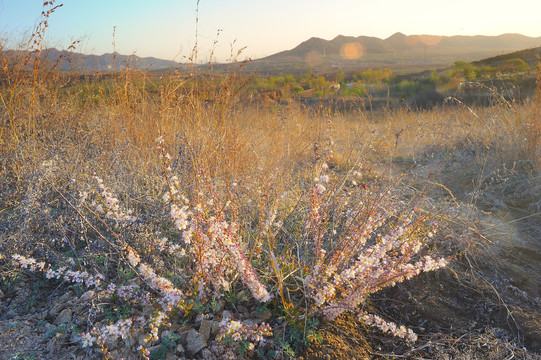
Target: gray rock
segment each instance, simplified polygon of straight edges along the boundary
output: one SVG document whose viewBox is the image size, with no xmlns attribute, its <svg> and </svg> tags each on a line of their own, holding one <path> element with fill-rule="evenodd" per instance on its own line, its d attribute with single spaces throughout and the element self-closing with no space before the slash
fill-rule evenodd
<svg viewBox="0 0 541 360">
<path fill-rule="evenodd" d="M 220 299 L 219 301 L 218 299 L 219 310 L 225 309 L 224 308 L 226 304 L 226 301 L 224 299 Z"/>
<path fill-rule="evenodd" d="M 79 334 L 74 332 L 72 333 L 71 333 L 69 341 L 72 343 L 79 343 L 81 340 L 82 336 Z"/>
<path fill-rule="evenodd" d="M 67 309 L 62 310 L 58 316 L 56 318 L 54 322 L 56 325 L 65 324 L 71 322 L 72 317 L 72 313 L 71 309 L 67 308 Z"/>
<path fill-rule="evenodd" d="M 47 344 L 47 349 L 48 353 L 50 356 L 57 352 L 57 343 L 58 341 L 56 337 L 54 337 L 50 339 Z"/>
<path fill-rule="evenodd" d="M 218 321 L 211 321 L 212 328 L 211 329 L 211 334 L 212 336 L 216 336 L 220 331 L 221 329 Z"/>
<path fill-rule="evenodd" d="M 54 325 L 47 322 L 45 322 L 44 327 L 46 332 L 53 332 L 51 331 L 57 328 Z"/>
<path fill-rule="evenodd" d="M 202 349 L 201 357 L 204 359 L 213 360 L 211 359 L 216 359 L 216 358 L 209 349 L 204 349 L 203 351 Z"/>
<path fill-rule="evenodd" d="M 137 340 L 132 337 L 127 337 L 129 338 L 123 339 L 124 346 L 129 348 L 135 346 L 135 344 Z"/>
<path fill-rule="evenodd" d="M 201 323 L 199 330 L 199 332 L 203 338 L 204 341 L 207 342 L 209 340 L 212 328 L 212 321 L 208 320 L 202 320 Z"/>
<path fill-rule="evenodd" d="M 176 355 L 171 353 L 168 353 L 165 358 L 165 360 L 176 360 L 178 359 Z"/>
<path fill-rule="evenodd" d="M 196 330 L 192 329 L 187 335 L 186 342 L 186 350 L 193 355 L 197 354 L 198 352 L 207 346 L 207 345 L 203 338 L 201 334 L 199 334 Z"/>
</svg>

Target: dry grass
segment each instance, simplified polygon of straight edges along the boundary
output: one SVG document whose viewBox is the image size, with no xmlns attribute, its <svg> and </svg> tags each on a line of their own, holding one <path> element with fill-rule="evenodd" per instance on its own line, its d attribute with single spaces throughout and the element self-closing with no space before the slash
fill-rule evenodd
<svg viewBox="0 0 541 360">
<path fill-rule="evenodd" d="M 210 177 L 219 192 L 234 192 L 241 201 L 240 214 L 252 257 L 258 254 L 261 243 L 254 240 L 273 208 L 291 215 L 305 210 L 299 200 L 317 174 L 316 161 L 334 151 L 330 166 L 339 175 L 359 165 L 393 183 L 398 175 L 405 173 L 411 176 L 410 188 L 402 191 L 406 199 L 410 191 L 424 189 L 427 200 L 448 221 L 449 231 L 463 234 L 482 233 L 471 221 L 472 217 L 453 216 L 446 213 L 453 202 L 478 203 L 483 210 L 519 209 L 529 216 L 540 210 L 541 130 L 541 96 L 523 104 L 497 103 L 487 108 L 471 108 L 457 102 L 425 112 L 413 112 L 406 109 L 357 112 L 339 114 L 302 108 L 294 104 L 276 105 L 253 104 L 245 99 L 244 87 L 250 79 L 233 66 L 227 74 L 202 73 L 196 78 L 189 75 L 189 68 L 158 77 L 133 68 L 87 80 L 78 74 L 57 73 L 54 64 L 33 63 L 36 52 L 27 48 L 23 53 L 2 54 L 0 80 L 0 185 L 0 251 L 4 256 L 1 267 L 4 274 L 11 274 L 7 264 L 7 255 L 23 253 L 63 264 L 68 256 L 84 258 L 95 270 L 103 266 L 95 259 L 102 257 L 112 260 L 111 249 L 97 244 L 91 230 L 83 224 L 75 206 L 78 194 L 91 183 L 90 175 L 97 172 L 126 204 L 152 221 L 133 235 L 145 255 L 152 256 L 152 246 L 141 240 L 164 228 L 159 224 L 165 217 L 161 197 L 164 188 L 160 166 L 156 160 L 155 137 L 166 133 L 167 147 L 174 156 L 173 171 L 179 175 L 187 193 L 195 191 L 196 171 L 202 171 Z M 468 340 L 476 346 L 485 338 L 475 335 Z M 282 253 L 295 252 L 294 248 L 286 248 Z M 234 182 L 238 190 L 230 190 Z M 453 244 L 447 248 L 462 248 Z"/>
</svg>

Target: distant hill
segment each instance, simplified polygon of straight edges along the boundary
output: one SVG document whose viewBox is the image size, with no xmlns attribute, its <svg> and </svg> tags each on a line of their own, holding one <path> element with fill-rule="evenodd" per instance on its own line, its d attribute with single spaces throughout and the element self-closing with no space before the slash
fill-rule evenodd
<svg viewBox="0 0 541 360">
<path fill-rule="evenodd" d="M 363 36 L 356 37 L 340 35 L 330 41 L 314 37 L 303 42 L 291 50 L 283 51 L 261 59 L 254 60 L 254 67 L 277 67 L 290 66 L 294 68 L 307 67 L 343 67 L 364 65 L 369 66 L 444 66 L 452 64 L 455 60 L 473 61 L 522 49 L 541 46 L 541 37 L 534 38 L 518 34 L 505 34 L 497 36 L 463 36 L 405 35 L 401 33 L 396 33 L 386 39 Z"/>
<path fill-rule="evenodd" d="M 63 50 L 59 50 L 52 48 L 42 50 L 42 59 L 52 64 L 58 63 L 57 68 L 64 71 L 76 71 L 80 72 L 103 71 L 111 71 L 114 69 L 122 69 L 128 67 L 134 67 L 144 70 L 164 70 L 175 66 L 175 62 L 151 57 L 140 57 L 133 55 L 123 55 L 116 53 L 109 53 L 101 55 L 90 55 Z M 15 55 L 19 51 L 14 50 L 7 50 L 6 53 Z"/>
<path fill-rule="evenodd" d="M 492 66 L 496 66 L 504 64 L 514 59 L 520 59 L 527 63 L 528 65 L 532 66 L 536 66 L 538 62 L 541 58 L 541 47 L 538 47 L 529 49 L 517 51 L 510 53 L 496 56 L 488 58 L 473 62 L 472 64 L 478 66 L 485 66 L 489 65 Z"/>
</svg>

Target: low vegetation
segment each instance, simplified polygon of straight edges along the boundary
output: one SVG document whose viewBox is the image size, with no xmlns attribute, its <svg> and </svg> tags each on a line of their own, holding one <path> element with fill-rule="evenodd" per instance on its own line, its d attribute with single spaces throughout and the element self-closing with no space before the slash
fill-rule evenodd
<svg viewBox="0 0 541 360">
<path fill-rule="evenodd" d="M 539 278 L 539 264 L 523 262 L 520 270 L 511 255 L 503 262 L 489 256 L 514 253 L 517 247 L 484 223 L 504 220 L 497 228 L 539 217 L 539 172 L 541 168 L 541 122 L 539 89 L 536 97 L 517 103 L 495 95 L 490 106 L 476 107 L 457 99 L 423 112 L 388 107 L 337 112 L 325 107 L 307 107 L 298 102 L 253 101 L 254 94 L 274 92 L 302 95 L 313 88 L 316 96 L 368 96 L 370 86 L 405 100 L 419 92 L 419 81 L 392 76 L 391 70 L 367 70 L 349 75 L 337 74 L 334 80 L 310 74 L 299 77 L 288 75 L 264 78 L 245 75 L 235 61 L 224 74 L 189 64 L 161 77 L 132 68 L 90 76 L 61 72 L 41 59 L 40 27 L 35 42 L 23 52 L 2 53 L 0 85 L 0 182 L 0 302 L 3 337 L 0 353 L 5 358 L 136 358 L 281 358 L 326 356 L 324 344 L 335 353 L 334 358 L 402 356 L 443 358 L 463 351 L 478 356 L 533 358 L 539 349 L 539 289 L 527 286 Z M 458 329 L 444 325 L 449 308 L 424 302 L 440 290 L 440 302 L 464 301 L 463 295 L 484 310 L 456 309 Z M 37 319 L 33 327 L 44 331 L 32 346 L 13 347 L 10 334 L 29 325 L 21 319 Z M 344 322 L 360 333 L 359 344 L 341 348 L 331 334 Z M 459 63 L 447 79 L 436 72 L 429 75 L 433 87 L 472 77 L 468 67 Z M 513 323 L 498 320 L 506 315 L 488 315 L 506 309 Z M 473 313 L 476 324 L 458 322 Z M 493 214 L 519 214 L 512 221 Z M 541 229 L 533 224 L 530 230 L 535 239 Z M 446 297 L 444 289 L 459 289 Z M 535 258 L 535 250 L 525 258 Z"/>
</svg>

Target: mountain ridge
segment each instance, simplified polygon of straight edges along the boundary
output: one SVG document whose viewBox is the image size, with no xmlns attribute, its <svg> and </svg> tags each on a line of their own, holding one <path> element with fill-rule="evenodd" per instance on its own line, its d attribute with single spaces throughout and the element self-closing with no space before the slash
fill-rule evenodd
<svg viewBox="0 0 541 360">
<path fill-rule="evenodd" d="M 318 37 L 312 37 L 302 42 L 292 49 L 281 51 L 266 57 L 252 60 L 246 70 L 252 70 L 287 71 L 292 68 L 296 71 L 317 70 L 341 67 L 391 67 L 395 66 L 424 67 L 447 66 L 458 60 L 472 62 L 508 53 L 541 46 L 541 37 L 531 37 L 514 33 L 501 34 L 497 36 L 479 35 L 468 36 L 464 35 L 445 36 L 433 35 L 405 35 L 399 31 L 384 39 L 368 36 L 354 36 L 338 35 L 329 41 Z M 44 50 L 42 58 L 54 63 L 58 62 L 59 68 L 65 71 L 108 71 L 130 67 L 153 71 L 158 71 L 178 67 L 179 63 L 154 57 L 141 57 L 134 55 L 123 55 L 116 53 L 107 53 L 99 55 L 79 53 L 51 48 Z M 16 50 L 5 50 L 10 53 Z"/>
<path fill-rule="evenodd" d="M 289 50 L 285 50 L 258 60 L 271 60 L 278 59 L 282 56 L 292 57 L 299 56 L 304 56 L 313 51 L 319 52 L 326 51 L 325 56 L 339 55 L 340 48 L 349 43 L 359 43 L 366 51 L 366 55 L 374 55 L 399 51 L 409 52 L 421 49 L 429 48 L 433 50 L 468 49 L 476 49 L 502 52 L 519 50 L 530 47 L 541 46 L 541 37 L 530 37 L 520 34 L 508 33 L 495 36 L 481 35 L 467 36 L 463 35 L 445 36 L 424 34 L 420 35 L 408 35 L 398 32 L 384 39 L 375 37 L 361 36 L 356 37 L 339 35 L 329 41 L 315 36 L 303 42 Z"/>
</svg>

